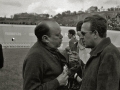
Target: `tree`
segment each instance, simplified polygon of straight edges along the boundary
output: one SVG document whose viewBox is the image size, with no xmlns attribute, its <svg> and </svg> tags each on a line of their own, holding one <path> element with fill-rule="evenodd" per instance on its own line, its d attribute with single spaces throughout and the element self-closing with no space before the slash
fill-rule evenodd
<svg viewBox="0 0 120 90">
<path fill-rule="evenodd" d="M 66 15 L 65 12 L 62 12 L 62 16 L 65 16 Z"/>
<path fill-rule="evenodd" d="M 75 10 L 73 13 L 73 15 L 76 15 L 77 14 Z"/>
<path fill-rule="evenodd" d="M 50 15 L 48 14 L 46 14 L 47 19 Z"/>
<path fill-rule="evenodd" d="M 13 15 L 11 15 L 11 19 L 13 19 Z"/>
</svg>

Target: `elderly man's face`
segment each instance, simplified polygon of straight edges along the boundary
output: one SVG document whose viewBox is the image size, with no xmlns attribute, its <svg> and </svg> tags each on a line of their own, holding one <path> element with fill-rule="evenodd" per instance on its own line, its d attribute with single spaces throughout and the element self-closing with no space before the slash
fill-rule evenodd
<svg viewBox="0 0 120 90">
<path fill-rule="evenodd" d="M 56 23 L 51 23 L 49 24 L 50 30 L 50 35 L 48 39 L 48 45 L 52 48 L 56 48 L 60 47 L 60 44 L 61 46 L 63 36 L 61 34 L 61 30 L 60 26 Z"/>
</svg>

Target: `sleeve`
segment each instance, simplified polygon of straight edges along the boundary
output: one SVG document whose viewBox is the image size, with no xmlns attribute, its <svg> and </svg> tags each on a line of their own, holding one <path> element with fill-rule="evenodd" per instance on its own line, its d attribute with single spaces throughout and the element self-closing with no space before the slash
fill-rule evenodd
<svg viewBox="0 0 120 90">
<path fill-rule="evenodd" d="M 38 58 L 38 55 L 34 55 L 31 57 L 29 57 L 23 66 L 23 80 L 24 78 L 23 90 L 56 90 L 56 89 L 59 85 L 59 81 L 58 83 L 57 79 L 52 80 L 45 83 L 41 83 L 43 82 L 44 68 L 43 70 L 44 65 L 43 67 L 43 61 L 42 63 L 43 59 L 42 61 L 43 58 L 39 56 Z"/>
<path fill-rule="evenodd" d="M 81 59 L 80 58 L 77 62 L 75 61 L 69 62 L 70 66 L 71 70 L 70 68 L 72 74 L 73 71 L 73 73 L 77 73 L 79 77 L 81 77 L 82 79 L 83 71 L 84 68 L 83 68 L 85 64 L 83 63 Z"/>
<path fill-rule="evenodd" d="M 97 90 L 119 90 L 119 72 L 120 62 L 120 58 L 118 58 L 118 56 L 114 53 L 108 53 L 104 55 L 103 60 L 102 60 L 98 71 L 97 82 Z"/>
<path fill-rule="evenodd" d="M 3 66 L 4 60 L 3 54 L 2 45 L 0 43 L 0 68 L 4 67 Z"/>
<path fill-rule="evenodd" d="M 69 42 L 69 46 L 71 50 L 74 45 L 74 43 L 71 39 Z"/>
<path fill-rule="evenodd" d="M 81 59 L 81 61 L 80 66 L 78 72 L 77 71 L 78 76 L 82 78 L 84 74 L 84 69 L 85 65 Z"/>
</svg>

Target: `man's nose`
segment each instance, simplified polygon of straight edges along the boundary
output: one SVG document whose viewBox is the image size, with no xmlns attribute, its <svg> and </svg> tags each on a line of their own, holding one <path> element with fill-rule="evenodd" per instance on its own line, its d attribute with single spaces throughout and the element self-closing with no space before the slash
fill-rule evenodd
<svg viewBox="0 0 120 90">
<path fill-rule="evenodd" d="M 61 40 L 63 37 L 62 33 L 60 36 Z"/>
</svg>

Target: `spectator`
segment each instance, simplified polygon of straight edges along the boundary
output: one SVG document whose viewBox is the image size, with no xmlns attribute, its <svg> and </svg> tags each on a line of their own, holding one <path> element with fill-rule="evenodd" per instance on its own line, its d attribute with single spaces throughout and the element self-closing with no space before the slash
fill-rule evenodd
<svg viewBox="0 0 120 90">
<path fill-rule="evenodd" d="M 85 48 L 85 44 L 83 40 L 83 38 L 81 34 L 81 27 L 83 23 L 83 21 L 79 21 L 77 24 L 76 28 L 77 34 L 79 37 L 79 39 L 77 43 L 75 43 L 74 48 L 73 46 L 72 51 L 74 51 L 78 52 L 79 56 L 79 57 L 82 61 L 85 65 L 88 60 L 90 56 L 89 53 L 91 50 L 92 49 Z"/>
<path fill-rule="evenodd" d="M 68 31 L 68 38 L 70 39 L 69 44 L 70 50 L 73 46 L 77 41 L 76 37 L 75 34 L 76 36 L 75 30 L 71 29 L 69 30 Z"/>
</svg>

